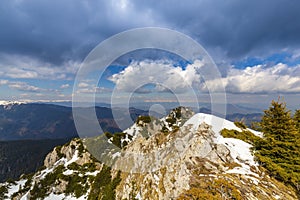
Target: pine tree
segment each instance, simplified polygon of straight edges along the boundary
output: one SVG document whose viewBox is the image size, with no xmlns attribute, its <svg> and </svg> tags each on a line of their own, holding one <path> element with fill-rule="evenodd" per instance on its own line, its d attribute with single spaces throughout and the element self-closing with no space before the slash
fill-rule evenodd
<svg viewBox="0 0 300 200">
<path fill-rule="evenodd" d="M 298 131 L 296 127 L 299 126 L 300 116 L 300 111 L 296 111 L 294 117 L 292 118 L 289 110 L 287 110 L 285 102 L 281 102 L 279 98 L 278 101 L 272 101 L 271 105 L 268 110 L 264 110 L 264 115 L 260 124 L 263 132 L 264 133 L 264 137 L 261 142 L 256 145 L 257 150 L 256 155 L 260 163 L 267 168 L 271 175 L 277 179 L 293 186 L 297 191 L 300 196 L 300 191 L 298 186 L 300 185 L 300 131 Z"/>
<path fill-rule="evenodd" d="M 264 115 L 262 118 L 261 125 L 262 131 L 265 135 L 266 137 L 276 139 L 274 140 L 280 141 L 285 140 L 289 138 L 294 137 L 296 133 L 296 129 L 294 121 L 292 118 L 289 110 L 287 110 L 285 102 L 280 102 L 279 98 L 277 102 L 273 100 L 269 109 L 264 111 Z"/>
</svg>

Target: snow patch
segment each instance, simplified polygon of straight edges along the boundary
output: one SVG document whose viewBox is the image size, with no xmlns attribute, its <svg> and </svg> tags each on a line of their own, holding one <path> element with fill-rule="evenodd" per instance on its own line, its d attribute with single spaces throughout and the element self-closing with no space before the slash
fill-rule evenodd
<svg viewBox="0 0 300 200">
<path fill-rule="evenodd" d="M 141 196 L 140 192 L 136 195 L 135 199 L 140 200 L 142 200 L 142 196 Z"/>
<path fill-rule="evenodd" d="M 84 200 L 87 198 L 84 196 L 82 196 L 78 198 L 71 196 L 67 196 L 63 194 L 56 194 L 50 193 L 49 196 L 45 197 L 45 199 L 43 200 Z"/>
<path fill-rule="evenodd" d="M 129 134 L 126 134 L 124 140 L 122 137 L 121 142 L 122 146 L 125 141 L 128 145 L 131 141 L 128 137 Z"/>
<path fill-rule="evenodd" d="M 78 150 L 76 150 L 73 156 L 69 161 L 65 162 L 64 166 L 66 167 L 70 164 L 78 160 L 79 159 L 79 155 L 78 157 L 79 153 Z"/>
<path fill-rule="evenodd" d="M 141 129 L 135 122 L 132 126 L 125 130 L 123 132 L 128 134 L 132 136 L 138 135 L 137 134 Z"/>
<path fill-rule="evenodd" d="M 129 135 L 133 136 L 131 141 L 127 136 L 125 139 L 127 138 L 128 139 L 124 141 L 128 141 L 128 143 L 129 143 L 137 138 L 139 134 L 142 130 L 141 126 L 140 128 L 135 122 L 132 126 L 125 130 L 123 132 Z"/>
<path fill-rule="evenodd" d="M 90 176 L 96 176 L 99 172 L 100 171 L 95 171 L 93 172 L 86 172 L 85 175 Z"/>
<path fill-rule="evenodd" d="M 53 170 L 53 168 L 49 169 L 47 168 L 43 170 L 42 170 L 38 176 L 36 176 L 37 178 L 44 179 L 46 175 L 52 172 Z"/>
<path fill-rule="evenodd" d="M 114 158 L 119 157 L 121 156 L 121 153 L 119 152 L 117 152 L 112 155 L 112 159 L 116 159 Z"/>
<path fill-rule="evenodd" d="M 226 146 L 230 151 L 231 157 L 238 163 L 243 164 L 256 165 L 255 160 L 254 162 L 254 157 L 251 152 L 250 148 L 253 146 L 250 144 L 238 139 L 232 138 L 225 138 L 221 136 L 219 136 L 216 142 L 219 144 L 222 144 Z"/>
<path fill-rule="evenodd" d="M 10 183 L 8 186 L 8 191 L 7 195 L 10 197 L 15 193 L 19 191 L 19 188 L 22 188 L 25 184 L 27 180 L 25 179 L 18 181 L 14 184 L 15 183 Z"/>
<path fill-rule="evenodd" d="M 158 183 L 160 179 L 159 178 L 155 173 L 154 176 L 153 176 L 156 182 L 157 183 Z"/>
<path fill-rule="evenodd" d="M 69 169 L 65 171 L 64 170 L 63 175 L 70 175 L 74 173 L 74 171 L 73 170 L 69 170 Z"/>
<path fill-rule="evenodd" d="M 247 128 L 247 130 L 251 132 L 255 135 L 262 138 L 263 137 L 263 133 L 258 131 L 257 131 Z"/>
<path fill-rule="evenodd" d="M 274 198 L 276 199 L 280 199 L 282 197 L 279 195 L 275 195 Z"/>
<path fill-rule="evenodd" d="M 23 196 L 22 196 L 20 200 L 28 200 L 28 197 L 29 191 Z"/>
</svg>

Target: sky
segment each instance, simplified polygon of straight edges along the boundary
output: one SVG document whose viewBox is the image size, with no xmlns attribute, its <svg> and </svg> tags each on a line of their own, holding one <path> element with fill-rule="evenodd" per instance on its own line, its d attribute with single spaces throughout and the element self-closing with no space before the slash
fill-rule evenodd
<svg viewBox="0 0 300 200">
<path fill-rule="evenodd" d="M 0 5 L 0 100 L 71 100 L 74 81 L 77 72 L 85 58 L 99 43 L 116 34 L 133 28 L 152 27 L 160 27 L 182 32 L 201 44 L 215 62 L 221 74 L 221 80 L 225 88 L 228 102 L 237 103 L 266 104 L 282 95 L 289 104 L 299 108 L 300 92 L 300 1 L 294 0 L 253 1 L 221 0 L 189 0 L 185 1 L 171 0 L 156 1 L 152 0 L 124 0 L 98 1 L 76 0 L 54 0 L 50 1 L 36 0 L 1 0 Z M 206 86 L 213 88 L 214 92 L 218 92 L 218 88 L 214 80 L 210 80 L 204 83 L 196 72 L 200 61 L 187 62 L 179 60 L 174 61 L 174 57 L 159 53 L 159 60 L 146 54 L 147 52 L 133 55 L 120 59 L 107 69 L 101 83 L 96 88 L 89 85 L 88 81 L 80 85 L 81 93 L 91 94 L 95 91 L 100 94 L 106 94 L 98 101 L 109 102 L 109 95 L 115 88 L 121 95 L 132 88 L 134 83 L 144 77 L 144 80 L 161 82 L 174 86 L 174 88 L 165 88 L 161 85 L 149 84 L 137 89 L 134 95 L 144 101 L 149 101 L 149 95 L 155 93 L 154 101 L 159 101 L 158 97 L 166 97 L 161 101 L 166 101 L 171 90 L 185 90 L 185 86 L 182 81 L 176 81 L 174 73 L 184 76 L 187 83 L 196 84 L 203 95 L 203 100 L 209 101 L 209 96 L 205 95 Z"/>
</svg>

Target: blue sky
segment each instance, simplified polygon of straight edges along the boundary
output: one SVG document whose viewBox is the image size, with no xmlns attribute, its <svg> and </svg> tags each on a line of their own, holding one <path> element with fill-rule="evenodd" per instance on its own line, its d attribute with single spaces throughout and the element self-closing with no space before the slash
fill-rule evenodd
<svg viewBox="0 0 300 200">
<path fill-rule="evenodd" d="M 300 83 L 300 1 L 241 1 L 233 0 L 225 1 L 217 0 L 183 1 L 171 0 L 157 1 L 151 0 L 87 1 L 59 0 L 50 1 L 30 0 L 2 0 L 0 4 L 0 62 L 0 100 L 71 100 L 73 83 L 76 73 L 84 59 L 92 49 L 102 41 L 120 32 L 133 28 L 152 26 L 172 29 L 186 34 L 201 44 L 211 56 L 220 70 L 226 90 L 229 103 L 252 103 L 256 104 L 267 103 L 280 95 L 285 96 L 288 102 L 299 107 Z M 113 74 L 120 74 L 130 63 L 146 59 L 155 61 L 156 57 L 136 52 L 131 60 L 125 56 L 114 63 L 100 82 L 98 90 L 103 93 L 108 93 L 117 86 L 116 80 L 111 78 Z M 189 63 L 183 60 L 176 59 L 174 66 L 182 67 L 184 71 Z M 174 56 L 160 54 L 159 60 L 174 60 Z M 87 93 L 92 91 L 88 85 L 82 85 Z M 127 74 L 117 80 L 126 80 Z M 160 69 L 165 69 L 162 65 Z"/>
</svg>

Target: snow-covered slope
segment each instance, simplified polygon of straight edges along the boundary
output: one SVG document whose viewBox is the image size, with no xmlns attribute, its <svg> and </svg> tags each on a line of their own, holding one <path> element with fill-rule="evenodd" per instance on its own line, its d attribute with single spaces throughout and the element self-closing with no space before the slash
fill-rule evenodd
<svg viewBox="0 0 300 200">
<path fill-rule="evenodd" d="M 254 157 L 251 151 L 252 145 L 238 139 L 232 138 L 225 138 L 219 133 L 224 129 L 242 131 L 241 128 L 237 127 L 233 122 L 227 120 L 210 114 L 198 113 L 193 116 L 186 122 L 184 126 L 192 125 L 191 131 L 196 131 L 199 126 L 203 123 L 205 123 L 211 126 L 212 130 L 215 134 L 214 142 L 217 144 L 221 144 L 225 146 L 229 149 L 231 157 L 235 160 L 235 162 L 241 165 L 243 167 L 237 167 L 226 172 L 230 173 L 234 173 L 249 174 L 253 175 L 254 173 L 250 171 L 250 166 L 258 166 L 258 164 L 254 162 Z M 262 133 L 248 128 L 247 130 L 251 132 L 257 136 L 262 137 Z"/>
<path fill-rule="evenodd" d="M 205 123 L 211 126 L 213 131 L 216 133 L 220 133 L 221 130 L 225 128 L 229 130 L 232 130 L 243 131 L 232 122 L 227 120 L 210 114 L 198 113 L 194 115 L 184 124 L 192 124 L 193 129 L 196 130 L 198 126 L 202 123 Z M 257 131 L 251 130 L 253 129 L 247 129 L 257 136 L 262 137 L 262 133 Z"/>
</svg>

